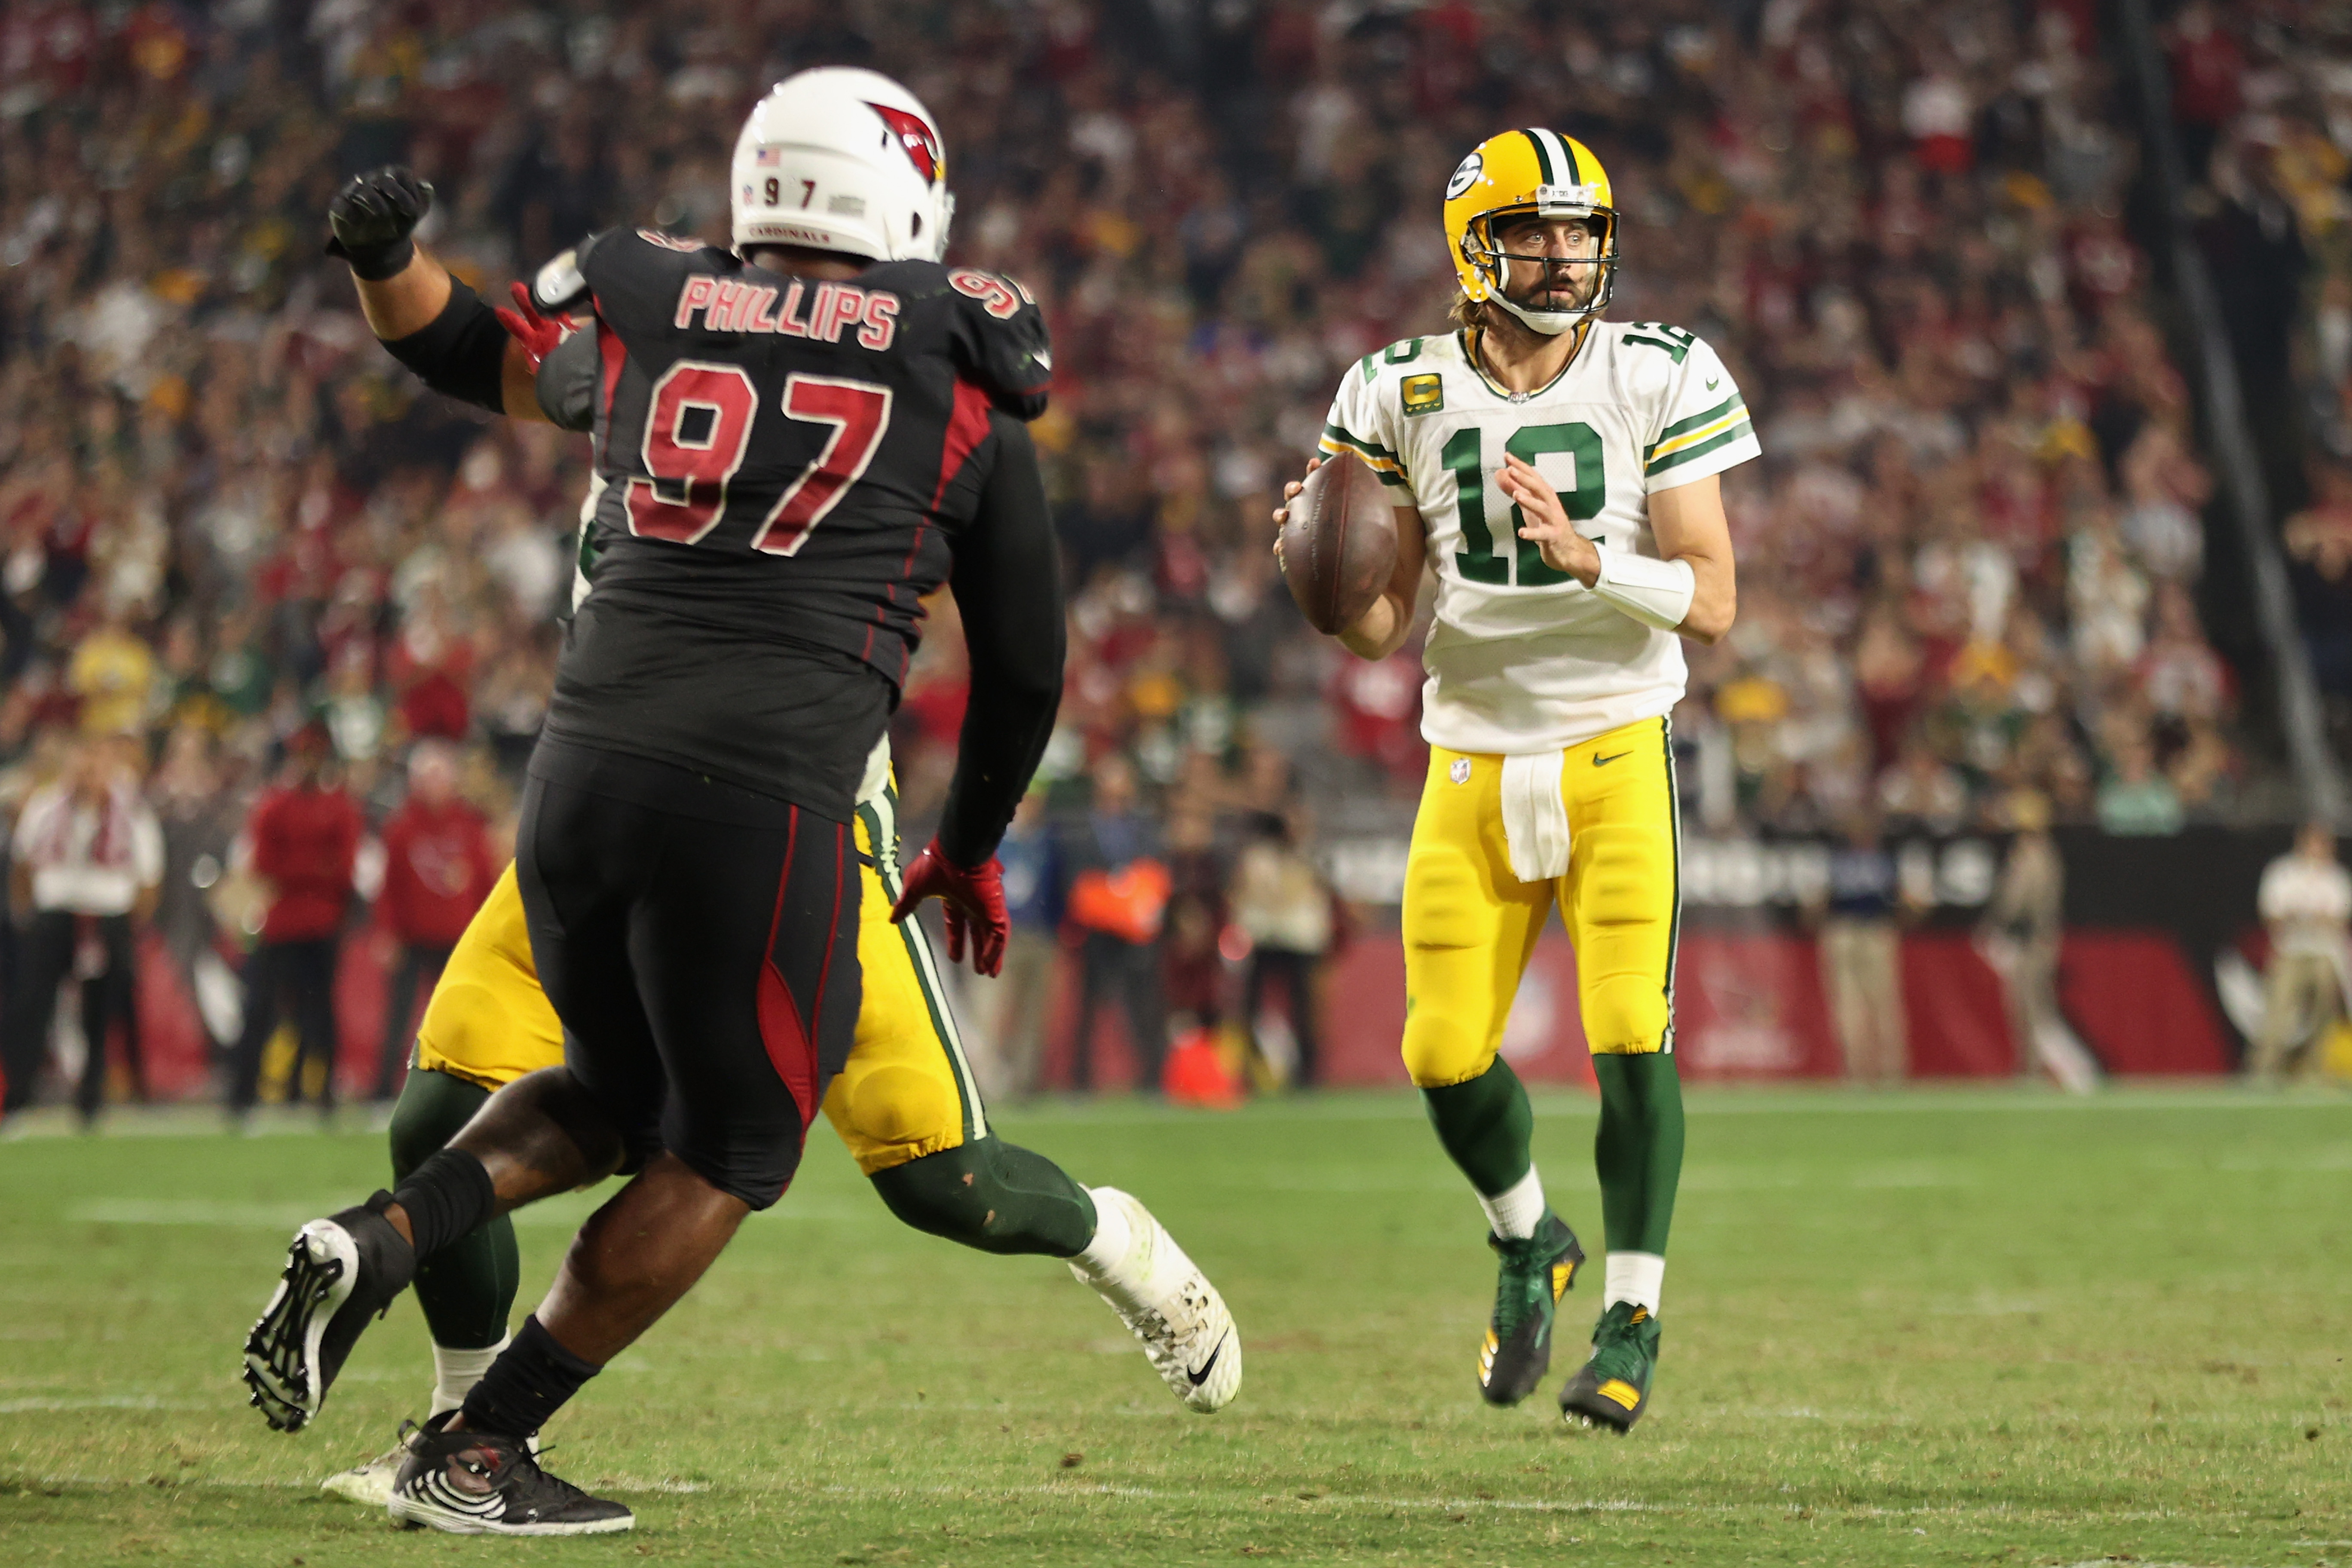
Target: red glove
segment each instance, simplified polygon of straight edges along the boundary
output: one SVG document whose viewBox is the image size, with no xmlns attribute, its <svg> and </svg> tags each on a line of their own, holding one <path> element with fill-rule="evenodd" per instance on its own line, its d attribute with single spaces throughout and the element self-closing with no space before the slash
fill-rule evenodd
<svg viewBox="0 0 2352 1568">
<path fill-rule="evenodd" d="M 993 977 L 1000 973 L 1011 926 L 1001 881 L 1001 865 L 993 856 L 980 867 L 963 869 L 946 858 L 935 838 L 908 868 L 890 917 L 894 922 L 904 921 L 924 899 L 937 895 L 944 903 L 947 951 L 950 963 L 962 962 L 967 931 L 972 938 L 972 966 L 979 974 Z"/>
<path fill-rule="evenodd" d="M 509 334 L 524 347 L 531 369 L 536 372 L 545 356 L 569 334 L 569 323 L 544 316 L 533 303 L 527 287 L 520 281 L 510 284 L 510 294 L 520 310 L 495 309 L 494 313 Z"/>
</svg>

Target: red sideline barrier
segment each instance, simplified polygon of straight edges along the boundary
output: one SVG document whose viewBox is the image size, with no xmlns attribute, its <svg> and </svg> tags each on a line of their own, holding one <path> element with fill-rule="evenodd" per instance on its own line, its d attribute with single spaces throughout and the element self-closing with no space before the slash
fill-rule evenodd
<svg viewBox="0 0 2352 1568">
<path fill-rule="evenodd" d="M 1965 933 L 1914 932 L 1903 941 L 1902 968 L 1911 1077 L 1924 1078 L 2005 1077 L 2016 1071 L 2018 1050 L 2000 982 Z M 1842 1066 L 1832 1053 L 1832 1071 Z"/>
<path fill-rule="evenodd" d="M 1677 1051 L 1685 1075 L 1696 1081 L 1836 1078 L 1842 1064 L 1822 986 L 1816 943 L 1803 933 L 1684 931 L 1677 973 Z M 2164 931 L 2075 929 L 2062 948 L 2060 999 L 2070 1023 L 2112 1074 L 2215 1074 L 2230 1072 L 2234 1056 L 2228 1028 L 2179 942 Z M 1913 1077 L 1998 1079 L 2013 1073 L 2017 1058 L 2000 984 L 1965 933 L 1930 931 L 1905 935 L 1902 963 Z M 1324 977 L 1324 1082 L 1332 1087 L 1403 1086 L 1407 1081 L 1399 1051 L 1404 1018 L 1402 947 L 1394 937 L 1356 940 Z M 1505 1056 L 1529 1082 L 1590 1088 L 1593 1083 L 1576 1005 L 1574 952 L 1564 934 L 1551 932 L 1539 941 L 1505 1037 Z M 140 944 L 141 1016 L 152 1090 L 161 1100 L 194 1098 L 206 1091 L 209 1064 L 193 999 L 159 941 L 150 934 Z M 346 939 L 335 997 L 341 1035 L 339 1092 L 363 1095 L 373 1085 L 392 942 L 373 923 Z M 1066 1086 L 1076 1001 L 1075 963 L 1065 963 L 1050 1009 L 1045 1082 Z M 1135 1068 L 1117 1007 L 1106 1007 L 1097 1028 L 1096 1087 L 1131 1088 Z"/>
<path fill-rule="evenodd" d="M 1775 931 L 1734 933 L 1685 930 L 1677 970 L 1677 1051 L 1685 1076 L 1696 1081 L 1838 1078 L 1843 1068 L 1822 983 L 1817 943 L 1808 935 Z M 2068 1018 L 2111 1074 L 2225 1074 L 2233 1061 L 2226 1027 L 2179 942 L 2168 932 L 2084 930 L 2069 933 L 2062 951 L 2060 998 Z M 1906 932 L 1901 949 L 1912 1077 L 2004 1079 L 2017 1071 L 2018 1055 L 2000 983 L 1965 932 Z M 1405 1015 L 1402 942 L 1375 937 L 1353 942 L 1326 977 L 1325 1081 L 1331 1086 L 1402 1086 L 1407 1080 L 1398 1050 Z M 1528 1081 L 1591 1087 L 1592 1080 L 1576 1004 L 1574 951 L 1564 935 L 1551 932 L 1539 942 L 1506 1036 L 1505 1055 Z M 1068 1030 L 1062 1014 L 1051 1037 L 1058 1042 Z"/>
<path fill-rule="evenodd" d="M 144 933 L 138 946 L 139 1016 L 151 1092 L 159 1100 L 200 1098 L 209 1089 L 209 1053 L 197 1008 L 184 978 L 158 937 Z M 339 1033 L 338 1094 L 346 1098 L 362 1096 L 373 1090 L 393 942 L 373 922 L 345 938 L 334 995 Z"/>
<path fill-rule="evenodd" d="M 2074 1028 L 2111 1072 L 2143 1074 L 2213 1074 L 2231 1071 L 2233 1058 L 2228 1032 L 2209 989 L 2191 968 L 2179 943 L 2164 932 L 2076 930 L 2063 937 L 2059 987 L 2061 1006 Z"/>
</svg>

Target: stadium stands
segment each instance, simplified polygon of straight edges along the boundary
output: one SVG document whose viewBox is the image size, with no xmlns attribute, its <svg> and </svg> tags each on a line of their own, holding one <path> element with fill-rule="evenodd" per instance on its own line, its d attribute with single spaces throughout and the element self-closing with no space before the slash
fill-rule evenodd
<svg viewBox="0 0 2352 1568">
<path fill-rule="evenodd" d="M 1606 158 L 1628 213 L 1617 315 L 1681 323 L 1718 346 L 1756 410 L 1768 458 L 1727 485 L 1742 572 L 1741 623 L 1719 647 L 1694 650 L 1694 692 L 1676 716 L 1689 808 L 1711 833 L 1835 831 L 1864 814 L 1930 829 L 2002 830 L 2046 799 L 2057 821 L 2157 831 L 2238 811 L 2252 767 L 2232 724 L 2241 679 L 2200 629 L 2206 468 L 2124 211 L 2137 157 L 2086 1 L 1771 3 L 1738 16 L 1692 2 L 1598 14 L 1527 4 L 1211 5 L 1188 33 L 1155 22 L 1184 8 L 1058 4 L 873 5 L 761 0 L 698 8 L 690 26 L 656 5 L 255 4 L 110 10 L 32 0 L 0 16 L 0 746 L 8 813 L 50 771 L 63 733 L 210 737 L 221 801 L 250 796 L 293 731 L 320 717 L 373 819 L 397 805 L 403 748 L 430 735 L 471 747 L 470 791 L 496 812 L 530 745 L 552 664 L 584 461 L 570 437 L 484 421 L 422 390 L 375 348 L 319 241 L 324 202 L 344 173 L 405 159 L 441 187 L 428 243 L 488 293 L 594 226 L 629 222 L 723 239 L 726 153 L 753 92 L 803 65 L 867 62 L 909 80 L 947 127 L 960 257 L 1020 276 L 1050 305 L 1059 380 L 1041 429 L 1072 573 L 1069 693 L 1047 773 L 1076 793 L 1092 759 L 1126 750 L 1164 811 L 1213 815 L 1234 852 L 1250 813 L 1281 813 L 1305 780 L 1324 819 L 1393 820 L 1420 772 L 1414 650 L 1367 667 L 1308 634 L 1278 587 L 1264 518 L 1309 449 L 1343 367 L 1392 338 L 1441 329 L 1454 284 L 1437 224 L 1438 192 L 1461 151 L 1500 124 L 1552 124 Z M 2321 278 L 2311 376 L 2334 390 L 2352 373 L 2352 286 L 2341 244 L 2345 65 L 2263 54 L 2263 34 L 2192 5 L 2174 35 L 2183 122 L 2289 196 Z M 950 763 L 963 674 L 950 607 L 914 673 L 896 735 L 911 816 L 935 804 Z M 2301 533 L 2314 646 L 2346 689 L 2349 480 Z"/>
</svg>

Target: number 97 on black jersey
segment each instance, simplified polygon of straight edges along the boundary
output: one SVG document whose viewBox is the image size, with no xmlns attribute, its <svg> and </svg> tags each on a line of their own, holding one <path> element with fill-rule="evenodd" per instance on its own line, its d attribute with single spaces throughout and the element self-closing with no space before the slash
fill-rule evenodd
<svg viewBox="0 0 2352 1568">
<path fill-rule="evenodd" d="M 992 457 L 992 409 L 1029 419 L 1043 411 L 1051 361 L 1042 313 L 1019 286 L 992 275 L 915 260 L 878 264 L 845 281 L 771 273 L 726 252 L 638 230 L 601 234 L 540 274 L 539 292 L 577 282 L 567 299 L 541 299 L 542 309 L 593 311 L 593 329 L 575 333 L 541 365 L 539 402 L 556 423 L 593 434 L 597 485 L 583 556 L 595 563 L 566 645 L 549 733 L 664 758 L 757 787 L 773 787 L 772 763 L 825 734 L 849 744 L 844 725 L 880 731 L 919 638 L 919 599 L 943 582 Z"/>
</svg>

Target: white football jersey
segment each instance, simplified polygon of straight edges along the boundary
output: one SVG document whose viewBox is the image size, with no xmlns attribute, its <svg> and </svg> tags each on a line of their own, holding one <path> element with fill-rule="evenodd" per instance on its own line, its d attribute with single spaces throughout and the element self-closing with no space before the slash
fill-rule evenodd
<svg viewBox="0 0 2352 1568">
<path fill-rule="evenodd" d="M 1320 445 L 1327 454 L 1350 452 L 1364 458 L 1422 514 L 1439 588 L 1434 626 L 1425 645 L 1424 739 L 1456 752 L 1526 754 L 1576 744 L 1629 722 L 1667 713 L 1683 696 L 1687 674 L 1678 636 L 1637 623 L 1542 561 L 1535 542 L 1519 540 L 1520 513 L 1494 483 L 1507 451 L 1527 459 L 1553 485 L 1580 532 L 1614 549 L 1656 557 L 1647 499 L 1760 455 L 1743 399 L 1714 350 L 1695 335 L 1672 326 L 1601 321 L 1555 382 L 1524 396 L 1507 394 L 1483 374 L 1462 333 L 1404 340 L 1367 356 L 1342 377 Z"/>
</svg>

